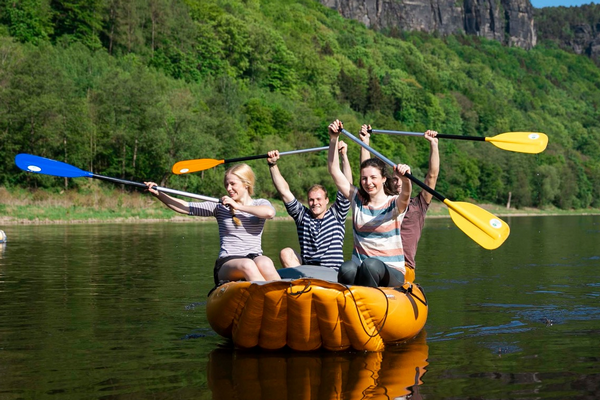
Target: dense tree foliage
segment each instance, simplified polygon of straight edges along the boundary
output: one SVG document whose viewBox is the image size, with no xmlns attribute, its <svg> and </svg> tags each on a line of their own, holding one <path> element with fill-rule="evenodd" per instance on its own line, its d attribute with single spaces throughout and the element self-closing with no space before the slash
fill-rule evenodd
<svg viewBox="0 0 600 400">
<path fill-rule="evenodd" d="M 167 186 L 209 195 L 222 195 L 222 168 L 179 177 L 169 172 L 176 161 L 195 158 L 226 158 L 265 153 L 271 149 L 290 150 L 327 144 L 327 124 L 336 117 L 343 120 L 347 129 L 356 133 L 363 122 L 376 128 L 421 131 L 431 128 L 448 134 L 486 136 L 512 131 L 542 131 L 551 138 L 547 151 L 537 156 L 503 151 L 489 144 L 441 140 L 442 168 L 438 190 L 453 200 L 471 199 L 483 202 L 506 203 L 510 192 L 513 206 L 600 207 L 600 69 L 587 58 L 563 51 L 550 44 L 527 51 L 474 37 L 452 36 L 443 39 L 419 33 L 377 33 L 311 0 L 25 0 L 0 2 L 0 185 L 56 188 L 79 185 L 79 181 L 22 173 L 14 166 L 13 157 L 21 151 L 60 160 L 96 173 L 139 181 L 153 180 Z M 376 135 L 371 145 L 391 159 L 411 164 L 415 176 L 422 178 L 427 169 L 428 145 L 422 138 Z M 326 172 L 325 153 L 282 158 L 281 169 L 297 195 L 318 181 L 334 188 Z M 259 180 L 258 196 L 276 196 L 264 160 L 252 162 Z M 351 144 L 351 162 L 358 164 L 358 147 Z"/>
</svg>

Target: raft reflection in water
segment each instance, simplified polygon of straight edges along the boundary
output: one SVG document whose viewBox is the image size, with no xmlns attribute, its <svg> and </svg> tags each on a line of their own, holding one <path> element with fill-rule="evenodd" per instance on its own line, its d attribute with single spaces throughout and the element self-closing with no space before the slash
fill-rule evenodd
<svg viewBox="0 0 600 400">
<path fill-rule="evenodd" d="M 395 346 L 388 346 L 384 352 L 335 352 L 301 353 L 290 351 L 265 352 L 261 351 L 244 351 L 222 348 L 210 352 L 208 366 L 208 384 L 214 400 L 247 399 L 247 400 L 270 399 L 401 399 L 405 398 L 420 399 L 418 388 L 426 371 L 428 354 L 428 346 L 426 342 L 426 335 L 423 330 L 417 337 L 406 343 Z"/>
</svg>

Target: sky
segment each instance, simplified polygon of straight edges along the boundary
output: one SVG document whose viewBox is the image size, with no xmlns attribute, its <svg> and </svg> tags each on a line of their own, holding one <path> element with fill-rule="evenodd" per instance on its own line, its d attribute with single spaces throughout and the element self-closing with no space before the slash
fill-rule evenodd
<svg viewBox="0 0 600 400">
<path fill-rule="evenodd" d="M 592 3 L 592 0 L 531 0 L 531 4 L 536 8 L 549 7 L 566 6 L 564 7 L 575 6 L 579 6 L 584 4 L 588 4 Z M 598 0 L 593 1 L 595 4 L 599 4 Z"/>
</svg>

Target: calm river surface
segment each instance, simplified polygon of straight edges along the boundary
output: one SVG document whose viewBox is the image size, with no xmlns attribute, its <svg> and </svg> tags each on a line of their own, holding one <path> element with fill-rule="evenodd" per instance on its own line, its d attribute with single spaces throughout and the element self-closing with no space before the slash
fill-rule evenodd
<svg viewBox="0 0 600 400">
<path fill-rule="evenodd" d="M 206 295 L 212 286 L 212 266 L 218 251 L 217 223 L 176 223 L 22 226 L 3 226 L 9 242 L 0 248 L 0 399 L 365 399 L 600 399 L 600 216 L 504 217 L 511 227 L 511 235 L 501 248 L 493 251 L 481 249 L 447 219 L 428 219 L 417 257 L 417 281 L 426 289 L 430 307 L 425 332 L 415 340 L 380 353 L 326 352 L 313 353 L 236 351 L 212 331 L 205 318 Z M 289 221 L 269 221 L 263 239 L 265 253 L 275 258 L 280 248 L 298 243 L 294 223 Z M 347 255 L 351 251 L 348 237 Z"/>
</svg>

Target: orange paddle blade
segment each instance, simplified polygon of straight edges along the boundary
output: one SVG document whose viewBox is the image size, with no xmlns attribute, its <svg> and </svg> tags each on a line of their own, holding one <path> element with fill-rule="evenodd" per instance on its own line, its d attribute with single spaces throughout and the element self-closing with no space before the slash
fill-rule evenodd
<svg viewBox="0 0 600 400">
<path fill-rule="evenodd" d="M 206 170 L 214 167 L 218 165 L 223 164 L 225 160 L 207 159 L 196 159 L 192 160 L 188 160 L 180 161 L 174 164 L 171 171 L 175 174 L 184 174 L 196 172 Z"/>
</svg>

